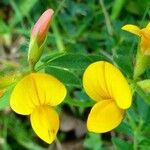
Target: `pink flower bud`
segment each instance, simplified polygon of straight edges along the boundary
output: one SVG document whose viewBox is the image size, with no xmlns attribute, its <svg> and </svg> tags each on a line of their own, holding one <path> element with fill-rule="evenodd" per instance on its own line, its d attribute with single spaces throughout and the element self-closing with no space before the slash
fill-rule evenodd
<svg viewBox="0 0 150 150">
<path fill-rule="evenodd" d="M 43 13 L 35 24 L 32 30 L 32 34 L 31 34 L 34 38 L 35 36 L 37 40 L 37 44 L 40 46 L 44 41 L 48 31 L 50 22 L 53 14 L 55 12 L 51 9 L 46 10 L 44 13 Z"/>
<path fill-rule="evenodd" d="M 43 51 L 44 44 L 45 38 L 46 38 L 49 27 L 50 22 L 53 14 L 55 12 L 51 9 L 49 9 L 45 11 L 40 17 L 34 26 L 32 30 L 32 34 L 31 34 L 29 47 L 28 54 L 28 61 L 32 68 L 34 68 L 35 64 L 37 63 L 41 56 Z"/>
</svg>

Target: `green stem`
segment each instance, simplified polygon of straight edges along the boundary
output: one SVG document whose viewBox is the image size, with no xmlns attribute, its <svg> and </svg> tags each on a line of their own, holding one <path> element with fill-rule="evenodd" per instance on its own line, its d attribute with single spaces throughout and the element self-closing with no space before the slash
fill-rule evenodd
<svg viewBox="0 0 150 150">
<path fill-rule="evenodd" d="M 64 5 L 65 4 L 65 0 L 62 0 L 59 4 L 59 5 L 55 11 L 53 18 L 55 18 Z"/>
<path fill-rule="evenodd" d="M 136 130 L 134 131 L 134 135 L 133 148 L 134 150 L 138 150 L 138 138 L 137 140 L 138 135 Z"/>
<path fill-rule="evenodd" d="M 103 13 L 105 18 L 106 25 L 109 35 L 113 35 L 113 29 L 112 28 L 110 19 L 108 13 L 104 4 L 104 1 L 103 0 L 99 0 L 100 4 L 102 8 Z"/>
<path fill-rule="evenodd" d="M 132 118 L 132 117 L 129 112 L 125 113 L 127 114 L 127 117 L 129 121 L 129 125 L 130 124 L 133 131 L 134 131 L 133 136 L 134 136 L 133 143 L 133 149 L 136 150 L 137 150 L 138 146 L 138 141 L 137 136 L 138 138 L 137 134 L 138 135 L 137 125 L 136 124 Z"/>
<path fill-rule="evenodd" d="M 55 38 L 57 47 L 60 52 L 63 52 L 65 49 L 64 44 L 62 38 L 58 29 L 58 27 L 56 19 L 57 18 L 53 19 L 52 25 L 52 29 L 54 33 Z"/>
</svg>

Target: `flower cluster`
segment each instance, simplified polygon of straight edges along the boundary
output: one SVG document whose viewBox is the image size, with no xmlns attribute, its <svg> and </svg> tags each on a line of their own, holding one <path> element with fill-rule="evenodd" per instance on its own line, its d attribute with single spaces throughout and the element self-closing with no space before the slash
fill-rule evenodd
<svg viewBox="0 0 150 150">
<path fill-rule="evenodd" d="M 124 117 L 125 111 L 131 106 L 132 100 L 132 95 L 131 90 L 128 83 L 126 79 L 117 67 L 108 62 L 104 61 L 98 61 L 89 65 L 85 71 L 83 75 L 83 86 L 88 96 L 96 102 L 96 103 L 92 108 L 88 117 L 87 124 L 88 130 L 93 132 L 100 133 L 106 132 L 110 131 L 116 127 L 120 124 Z M 10 104 L 12 110 L 19 114 L 24 115 L 30 115 L 31 126 L 35 132 L 41 139 L 50 144 L 55 140 L 59 127 L 59 116 L 54 107 L 61 103 L 65 98 L 67 91 L 65 85 L 57 79 L 51 75 L 44 73 L 36 72 L 32 72 L 22 78 L 16 85 L 11 95 Z M 53 11 L 52 9 L 47 9 L 42 15 L 39 19 L 34 26 L 32 30 L 29 49 L 28 56 L 28 61 L 32 68 L 32 71 L 34 71 L 34 67 L 38 61 L 42 54 L 51 19 L 52 19 Z M 149 44 L 147 41 L 147 29 L 149 29 L 150 24 L 144 29 L 140 30 L 139 28 L 134 26 L 129 25 L 122 28 L 124 29 L 141 36 L 142 38 L 141 42 L 142 52 L 149 55 Z"/>
</svg>

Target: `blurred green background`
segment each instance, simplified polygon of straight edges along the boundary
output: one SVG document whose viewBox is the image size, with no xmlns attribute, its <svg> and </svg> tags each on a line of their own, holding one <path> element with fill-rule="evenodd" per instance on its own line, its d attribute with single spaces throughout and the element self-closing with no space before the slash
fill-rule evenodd
<svg viewBox="0 0 150 150">
<path fill-rule="evenodd" d="M 150 150 L 150 107 L 138 94 L 134 94 L 134 101 L 132 106 L 128 111 L 122 124 L 117 128 L 111 132 L 103 134 L 88 133 L 86 130 L 86 120 L 91 107 L 93 103 L 87 96 L 82 89 L 82 75 L 85 68 L 91 63 L 98 60 L 106 60 L 111 62 L 118 66 L 119 68 L 128 79 L 132 79 L 133 73 L 133 69 L 138 39 L 134 36 L 121 30 L 122 26 L 129 23 L 144 27 L 147 25 L 150 19 L 150 0 L 91 0 L 0 0 L 0 75 L 11 74 L 17 74 L 28 70 L 27 55 L 31 29 L 34 24 L 42 13 L 49 8 L 53 8 L 55 12 L 48 35 L 45 50 L 40 62 L 36 66 L 36 70 L 42 70 L 53 75 L 63 82 L 67 86 L 69 93 L 65 101 L 57 108 L 60 113 L 61 124 L 57 139 L 52 145 L 48 145 L 39 139 L 31 129 L 29 118 L 25 116 L 20 116 L 12 112 L 9 106 L 9 99 L 13 85 L 8 88 L 5 94 L 0 100 L 0 150 L 81 150 L 85 149 L 90 150 Z M 150 78 L 150 71 L 148 68 L 143 77 Z M 47 67 L 40 67 L 46 63 Z M 65 53 L 67 55 L 61 55 Z"/>
</svg>

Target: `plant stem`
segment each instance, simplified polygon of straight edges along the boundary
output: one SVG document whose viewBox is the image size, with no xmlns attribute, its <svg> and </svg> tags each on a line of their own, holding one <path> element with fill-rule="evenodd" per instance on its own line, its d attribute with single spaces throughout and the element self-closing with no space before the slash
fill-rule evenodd
<svg viewBox="0 0 150 150">
<path fill-rule="evenodd" d="M 136 129 L 134 132 L 134 136 L 133 147 L 134 150 L 138 150 L 138 141 L 137 137 L 138 137 Z"/>
<path fill-rule="evenodd" d="M 56 18 L 54 19 L 53 20 L 52 25 L 52 29 L 54 33 L 56 44 L 59 51 L 62 52 L 65 50 L 64 44 L 61 36 L 59 31 Z"/>
<path fill-rule="evenodd" d="M 110 19 L 108 13 L 104 4 L 104 1 L 103 0 L 99 0 L 100 4 L 102 8 L 103 13 L 105 18 L 106 25 L 108 33 L 108 34 L 112 36 L 113 34 L 113 29 L 112 28 Z"/>
</svg>

